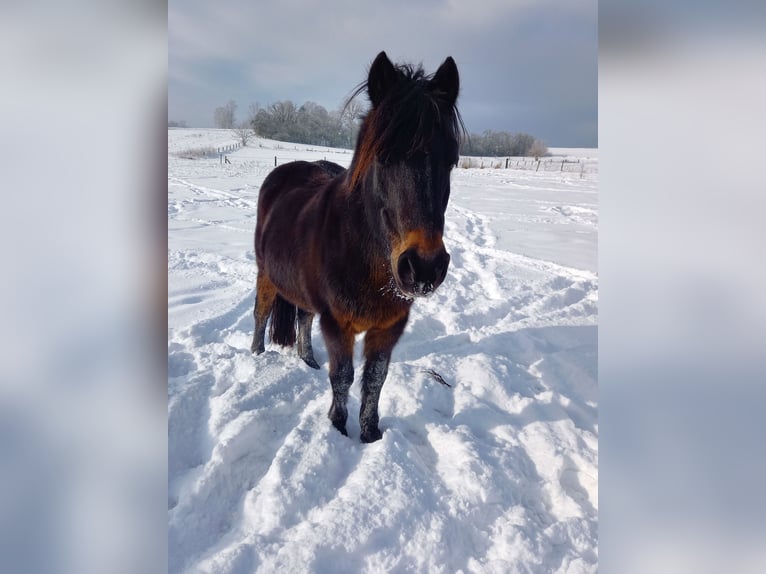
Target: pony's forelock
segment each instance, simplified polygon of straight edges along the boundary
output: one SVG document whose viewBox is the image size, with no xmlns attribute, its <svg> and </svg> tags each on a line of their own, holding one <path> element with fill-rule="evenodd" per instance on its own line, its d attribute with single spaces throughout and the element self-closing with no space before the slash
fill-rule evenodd
<svg viewBox="0 0 766 574">
<path fill-rule="evenodd" d="M 359 183 L 377 158 L 385 161 L 391 158 L 407 157 L 420 151 L 425 151 L 434 137 L 444 138 L 449 146 L 455 148 L 455 163 L 460 142 L 466 133 L 462 118 L 455 104 L 448 102 L 444 94 L 430 84 L 434 75 L 426 75 L 422 67 L 409 64 L 394 65 L 397 73 L 396 81 L 378 105 L 371 108 L 363 118 L 356 149 L 354 165 L 349 175 L 352 190 Z M 364 81 L 355 88 L 344 105 L 343 112 L 353 100 L 368 91 L 368 82 Z"/>
</svg>

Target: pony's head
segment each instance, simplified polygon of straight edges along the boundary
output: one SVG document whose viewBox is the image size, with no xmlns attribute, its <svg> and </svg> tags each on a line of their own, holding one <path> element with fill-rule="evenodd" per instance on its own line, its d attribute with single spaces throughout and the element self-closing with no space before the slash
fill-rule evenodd
<svg viewBox="0 0 766 574">
<path fill-rule="evenodd" d="M 349 174 L 352 189 L 362 186 L 371 196 L 368 200 L 373 217 L 378 218 L 380 233 L 389 250 L 392 274 L 398 288 L 405 296 L 428 296 L 444 281 L 450 258 L 443 244 L 444 215 L 450 194 L 450 172 L 459 160 L 459 141 L 463 126 L 456 105 L 459 88 L 458 70 L 453 59 L 449 56 L 432 76 L 425 75 L 422 69 L 406 65 L 395 66 L 382 51 L 371 65 L 367 81 L 356 91 L 355 96 L 366 90 L 372 106 L 362 122 L 356 152 Z"/>
</svg>

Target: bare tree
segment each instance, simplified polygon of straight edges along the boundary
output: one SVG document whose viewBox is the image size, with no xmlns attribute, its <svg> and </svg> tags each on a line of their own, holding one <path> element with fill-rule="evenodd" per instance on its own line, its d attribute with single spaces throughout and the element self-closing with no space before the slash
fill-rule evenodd
<svg viewBox="0 0 766 574">
<path fill-rule="evenodd" d="M 243 147 L 247 146 L 249 140 L 255 136 L 254 130 L 251 125 L 246 121 L 242 122 L 235 128 L 232 131 L 239 141 Z"/>
<path fill-rule="evenodd" d="M 235 127 L 235 114 L 237 106 L 236 102 L 233 100 L 229 100 L 229 102 L 224 106 L 217 108 L 214 113 L 214 125 L 218 128 L 231 129 Z"/>
<path fill-rule="evenodd" d="M 252 102 L 249 106 L 248 111 L 248 115 L 247 122 L 251 127 L 255 128 L 255 121 L 259 111 L 262 109 L 258 102 Z"/>
<path fill-rule="evenodd" d="M 545 156 L 550 155 L 547 147 L 541 140 L 535 139 L 527 154 L 527 155 L 537 157 Z"/>
<path fill-rule="evenodd" d="M 345 143 L 348 147 L 353 148 L 360 123 L 359 121 L 367 111 L 367 107 L 358 99 L 354 98 L 339 108 L 340 129 L 344 134 Z"/>
</svg>

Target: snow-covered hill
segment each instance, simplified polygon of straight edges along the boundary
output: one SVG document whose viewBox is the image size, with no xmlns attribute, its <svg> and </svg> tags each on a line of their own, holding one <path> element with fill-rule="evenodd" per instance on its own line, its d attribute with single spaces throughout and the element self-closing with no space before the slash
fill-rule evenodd
<svg viewBox="0 0 766 574">
<path fill-rule="evenodd" d="M 312 340 L 321 371 L 310 370 L 292 351 L 273 346 L 257 358 L 250 354 L 255 268 L 252 244 L 258 188 L 275 163 L 298 159 L 326 159 L 348 165 L 350 151 L 258 140 L 229 155 L 230 166 L 215 159 L 187 160 L 176 156 L 178 150 L 235 143 L 227 130 L 168 130 L 168 162 L 169 572 L 350 572 L 595 572 L 597 568 L 597 314 L 598 280 L 596 272 L 597 207 L 596 176 L 496 169 L 454 169 L 452 198 L 446 215 L 445 244 L 452 257 L 448 278 L 432 298 L 414 303 L 408 328 L 395 349 L 380 403 L 382 440 L 370 445 L 360 444 L 358 422 L 350 415 L 347 438 L 332 429 L 326 415 L 331 398 L 325 347 L 316 324 Z M 358 383 L 352 386 L 348 412 L 359 411 Z M 438 372 L 452 387 L 439 384 L 427 371 Z M 357 382 L 361 374 L 360 348 L 356 348 Z"/>
</svg>

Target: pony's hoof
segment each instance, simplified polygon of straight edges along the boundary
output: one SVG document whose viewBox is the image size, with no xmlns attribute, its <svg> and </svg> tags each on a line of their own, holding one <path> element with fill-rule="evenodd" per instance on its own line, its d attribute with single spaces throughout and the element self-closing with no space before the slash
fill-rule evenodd
<svg viewBox="0 0 766 574">
<path fill-rule="evenodd" d="M 360 438 L 363 443 L 370 443 L 375 442 L 382 439 L 382 434 L 379 429 L 375 428 L 367 431 L 362 431 Z"/>
<path fill-rule="evenodd" d="M 265 346 L 262 342 L 254 341 L 251 345 L 251 353 L 257 355 L 261 354 L 266 351 L 265 350 Z"/>
<path fill-rule="evenodd" d="M 345 408 L 338 407 L 334 400 L 328 413 L 328 417 L 333 425 L 339 432 L 345 436 L 348 436 L 346 429 L 347 413 Z"/>
<path fill-rule="evenodd" d="M 333 427 L 337 429 L 341 434 L 347 437 L 348 435 L 347 431 L 346 430 L 345 425 L 340 425 L 339 423 L 333 422 Z"/>
<path fill-rule="evenodd" d="M 320 369 L 319 365 L 313 357 L 301 357 L 302 360 L 310 367 L 314 369 Z"/>
</svg>

